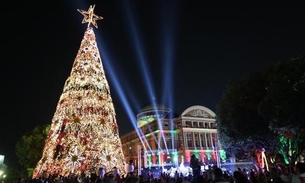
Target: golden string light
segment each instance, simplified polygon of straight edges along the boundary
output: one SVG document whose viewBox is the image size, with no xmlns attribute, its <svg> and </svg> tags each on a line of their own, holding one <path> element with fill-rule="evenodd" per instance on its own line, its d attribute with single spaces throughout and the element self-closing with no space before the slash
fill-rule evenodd
<svg viewBox="0 0 305 183">
<path fill-rule="evenodd" d="M 98 27 L 98 26 L 96 22 L 98 20 L 100 20 L 104 18 L 95 14 L 94 14 L 93 10 L 94 12 L 95 5 L 90 5 L 89 9 L 87 11 L 85 10 L 77 9 L 77 11 L 79 11 L 84 17 L 82 21 L 82 23 L 88 23 L 88 28 L 90 25 L 90 24 L 94 25 L 97 29 Z"/>
</svg>

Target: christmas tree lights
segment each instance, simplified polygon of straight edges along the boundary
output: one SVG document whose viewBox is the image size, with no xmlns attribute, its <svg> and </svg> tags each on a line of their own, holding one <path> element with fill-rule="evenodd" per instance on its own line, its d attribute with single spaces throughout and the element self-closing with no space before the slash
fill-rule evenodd
<svg viewBox="0 0 305 183">
<path fill-rule="evenodd" d="M 66 81 L 52 120 L 50 131 L 46 140 L 42 156 L 35 169 L 33 174 L 33 178 L 37 178 L 43 175 L 58 175 L 67 176 L 72 174 L 76 175 L 85 174 L 90 175 L 92 172 L 97 173 L 99 168 L 103 167 L 109 172 L 113 167 L 117 167 L 121 173 L 125 173 L 125 159 L 123 154 L 121 141 L 119 137 L 119 132 L 116 120 L 116 114 L 110 93 L 110 89 L 105 75 L 93 28 L 89 25 L 91 24 L 97 27 L 96 21 L 103 18 L 93 14 L 94 6 L 90 6 L 89 11 L 77 10 L 86 17 L 84 17 L 83 23 L 87 22 L 88 26 L 85 32 L 75 59 L 72 68 L 70 75 Z"/>
</svg>

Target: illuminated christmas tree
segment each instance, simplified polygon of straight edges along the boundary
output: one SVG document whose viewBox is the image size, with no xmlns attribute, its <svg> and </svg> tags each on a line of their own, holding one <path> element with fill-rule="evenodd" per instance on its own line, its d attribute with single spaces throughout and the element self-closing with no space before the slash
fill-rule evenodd
<svg viewBox="0 0 305 183">
<path fill-rule="evenodd" d="M 90 25 L 94 25 L 97 28 L 96 20 L 103 19 L 93 13 L 94 6 L 90 6 L 88 11 L 78 10 L 84 16 L 83 23 L 89 23 L 85 32 L 75 59 L 72 68 L 70 75 L 66 81 L 52 120 L 50 131 L 46 140 L 42 156 L 33 173 L 33 178 L 37 178 L 44 174 L 51 175 L 60 175 L 67 176 L 72 174 L 77 175 L 84 173 L 88 175 L 92 173 L 97 173 L 99 168 L 103 167 L 107 171 L 111 171 L 113 167 L 118 167 L 121 173 L 125 173 L 125 159 L 123 154 L 121 141 L 119 137 L 119 132 L 116 120 L 116 114 L 110 93 L 110 89 L 106 78 L 96 41 L 94 30 Z"/>
</svg>

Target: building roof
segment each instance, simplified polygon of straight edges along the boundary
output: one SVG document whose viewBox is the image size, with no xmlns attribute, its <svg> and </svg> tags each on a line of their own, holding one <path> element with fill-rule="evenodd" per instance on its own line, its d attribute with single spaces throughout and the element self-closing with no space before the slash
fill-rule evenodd
<svg viewBox="0 0 305 183">
<path fill-rule="evenodd" d="M 147 104 L 146 104 L 141 108 L 141 112 L 153 110 L 165 110 L 170 111 L 170 109 L 166 106 L 162 104 L 158 103 L 149 103 Z"/>
</svg>

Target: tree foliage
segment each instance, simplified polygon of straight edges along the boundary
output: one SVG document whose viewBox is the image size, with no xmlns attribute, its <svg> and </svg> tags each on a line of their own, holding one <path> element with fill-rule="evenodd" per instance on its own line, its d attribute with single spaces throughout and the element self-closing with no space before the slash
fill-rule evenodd
<svg viewBox="0 0 305 183">
<path fill-rule="evenodd" d="M 43 150 L 45 140 L 48 134 L 50 127 L 50 125 L 43 125 L 35 127 L 31 132 L 28 132 L 24 135 L 21 138 L 17 143 L 16 146 L 16 154 L 19 160 L 19 163 L 27 170 L 33 169 L 36 165 L 40 158 L 41 158 Z"/>
<path fill-rule="evenodd" d="M 245 158 L 244 155 L 251 157 L 255 150 L 265 148 L 273 149 L 275 146 L 274 134 L 270 133 L 267 122 L 264 119 L 259 113 L 258 109 L 261 101 L 265 95 L 266 91 L 265 88 L 267 84 L 265 77 L 266 70 L 262 70 L 264 71 L 249 74 L 239 80 L 229 81 L 225 92 L 221 101 L 217 107 L 218 125 L 219 137 L 222 145 L 229 155 L 239 158 Z"/>
<path fill-rule="evenodd" d="M 305 108 L 304 110 L 305 102 L 305 57 L 301 56 L 293 59 L 280 62 L 270 69 L 269 85 L 267 89 L 266 95 L 263 100 L 259 109 L 260 113 L 269 123 L 269 127 L 278 134 L 281 141 L 279 145 L 279 150 L 282 155 L 293 162 L 305 151 Z"/>
<path fill-rule="evenodd" d="M 305 120 L 305 110 L 301 110 L 304 106 L 305 102 L 305 61 L 304 57 L 298 57 L 298 58 L 286 61 L 280 62 L 270 69 L 270 74 L 269 83 L 265 97 L 260 108 L 260 112 L 269 122 L 272 127 L 276 128 L 287 127 L 297 129 L 301 128 L 305 128 L 304 118 Z"/>
<path fill-rule="evenodd" d="M 304 150 L 305 126 L 305 112 L 304 108 L 305 104 L 305 62 L 304 57 L 300 57 L 285 61 L 280 62 L 254 73 L 251 73 L 239 80 L 229 81 L 222 99 L 218 105 L 216 110 L 218 119 L 218 128 L 220 140 L 225 150 L 233 155 L 244 154 L 251 154 L 251 150 L 264 148 L 268 152 L 276 151 L 280 153 L 284 156 L 288 156 L 292 159 L 299 156 Z M 283 143 L 283 136 L 290 139 L 289 141 L 290 145 Z M 290 149 L 292 144 L 295 149 Z"/>
</svg>

